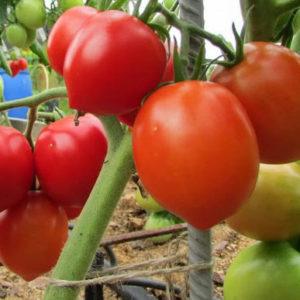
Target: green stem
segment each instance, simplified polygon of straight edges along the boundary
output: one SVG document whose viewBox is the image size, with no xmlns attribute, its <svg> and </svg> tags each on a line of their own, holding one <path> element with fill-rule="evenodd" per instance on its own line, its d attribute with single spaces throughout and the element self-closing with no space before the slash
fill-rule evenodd
<svg viewBox="0 0 300 300">
<path fill-rule="evenodd" d="M 294 9 L 300 7 L 300 0 L 275 0 L 274 3 L 274 7 L 276 11 L 278 14 L 282 14 L 289 11 Z"/>
<path fill-rule="evenodd" d="M 4 53 L 2 49 L 2 47 L 0 47 L 0 65 L 5 71 L 8 75 L 12 76 L 11 70 L 6 60 Z"/>
<path fill-rule="evenodd" d="M 246 30 L 246 41 L 273 41 L 275 34 L 275 30 L 279 16 L 283 15 L 283 14 L 300 6 L 300 0 L 240 0 L 242 10 L 244 19 L 246 18 L 247 13 L 251 8 L 251 10 L 248 16 Z"/>
<path fill-rule="evenodd" d="M 40 118 L 45 119 L 50 121 L 54 121 L 56 120 L 55 113 L 51 112 L 43 112 L 41 111 L 37 113 L 37 118 L 40 119 Z"/>
<path fill-rule="evenodd" d="M 133 164 L 131 140 L 131 136 L 128 131 L 124 136 L 119 146 L 109 160 L 104 166 L 101 172 L 85 206 L 70 237 L 65 246 L 53 273 L 53 277 L 57 279 L 72 280 L 77 280 L 84 279 L 93 259 L 102 237 L 125 186 L 131 175 L 133 168 Z M 78 294 L 78 289 L 62 287 L 51 286 L 47 288 L 45 300 L 74 300 Z"/>
<path fill-rule="evenodd" d="M 18 107 L 26 106 L 29 107 L 33 107 L 53 99 L 60 98 L 64 98 L 67 96 L 67 92 L 65 87 L 56 87 L 58 88 L 53 88 L 34 95 L 29 97 L 18 99 L 19 100 L 8 101 L 1 103 L 0 104 L 0 111 L 2 111 L 13 108 Z"/>
<path fill-rule="evenodd" d="M 39 58 L 42 64 L 44 64 L 46 66 L 50 65 L 49 64 L 49 62 L 44 50 L 40 44 L 37 40 L 35 40 L 30 47 L 31 51 L 36 54 Z"/>
<path fill-rule="evenodd" d="M 141 14 L 139 18 L 145 23 L 147 23 L 147 22 L 152 14 L 155 10 L 158 2 L 158 0 L 153 0 L 149 1 L 143 13 Z"/>
<path fill-rule="evenodd" d="M 165 16 L 169 23 L 169 24 L 182 31 L 188 30 L 187 31 L 192 34 L 196 34 L 212 43 L 214 45 L 220 48 L 227 56 L 229 60 L 234 60 L 235 56 L 234 52 L 223 39 L 216 35 L 206 31 L 203 29 L 195 25 L 190 23 L 183 20 L 180 20 L 175 13 L 168 10 L 162 5 L 161 4 L 157 4 L 156 9 L 156 11 L 161 13 Z"/>
<path fill-rule="evenodd" d="M 100 119 L 106 130 L 107 136 L 108 136 L 109 146 L 109 151 L 108 158 L 110 158 L 117 149 L 122 138 L 124 134 L 124 132 L 118 120 L 115 116 L 101 116 Z"/>
<path fill-rule="evenodd" d="M 35 106 L 30 108 L 29 113 L 28 120 L 26 128 L 24 132 L 24 135 L 27 139 L 32 149 L 34 149 L 34 143 L 32 137 L 32 130 L 35 122 L 37 118 L 37 106 Z"/>
</svg>

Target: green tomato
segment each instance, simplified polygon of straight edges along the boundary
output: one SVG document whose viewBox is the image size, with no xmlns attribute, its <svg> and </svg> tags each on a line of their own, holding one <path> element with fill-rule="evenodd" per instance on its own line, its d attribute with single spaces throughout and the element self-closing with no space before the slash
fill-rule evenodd
<svg viewBox="0 0 300 300">
<path fill-rule="evenodd" d="M 299 170 L 300 166 L 298 163 L 273 165 L 269 164 L 261 164 L 258 178 L 255 189 L 246 203 L 232 216 L 227 221 L 230 227 L 242 234 L 255 239 L 269 241 L 289 239 L 300 234 L 300 174 Z"/>
<path fill-rule="evenodd" d="M 22 48 L 25 46 L 27 39 L 27 32 L 25 28 L 22 25 L 18 24 L 12 24 L 7 27 L 6 28 L 5 32 L 6 38 L 8 42 L 11 46 L 16 46 L 14 47 Z"/>
<path fill-rule="evenodd" d="M 147 211 L 149 213 L 155 212 L 164 211 L 164 207 L 163 209 L 154 198 L 149 195 L 146 196 L 148 197 L 143 197 L 139 189 L 137 189 L 135 196 L 136 201 L 140 207 Z"/>
<path fill-rule="evenodd" d="M 59 2 L 59 6 L 60 8 L 63 12 L 73 7 L 78 6 L 83 6 L 84 4 L 83 0 L 60 0 Z"/>
<path fill-rule="evenodd" d="M 39 0 L 20 0 L 16 6 L 15 11 L 16 16 L 17 20 L 25 26 L 30 29 L 37 29 L 45 25 L 46 19 L 46 12 L 44 4 Z"/>
<path fill-rule="evenodd" d="M 300 254 L 287 242 L 274 242 L 272 243 L 260 242 L 246 249 L 242 250 L 232 263 L 227 272 L 224 282 L 224 300 L 264 300 L 268 299 L 273 300 L 297 300 L 300 296 Z"/>
<path fill-rule="evenodd" d="M 159 212 L 151 213 L 148 218 L 144 226 L 145 231 L 146 230 L 152 230 L 159 229 L 171 226 L 180 223 L 182 223 L 182 220 L 175 216 L 165 211 L 163 211 Z M 173 235 L 174 234 L 167 234 L 158 236 L 155 237 L 149 238 L 153 243 L 158 244 L 163 243 L 171 239 Z"/>
</svg>

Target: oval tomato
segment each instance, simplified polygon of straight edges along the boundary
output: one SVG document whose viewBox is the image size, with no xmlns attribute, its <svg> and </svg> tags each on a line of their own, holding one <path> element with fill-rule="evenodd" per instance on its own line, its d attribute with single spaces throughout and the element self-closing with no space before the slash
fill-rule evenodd
<svg viewBox="0 0 300 300">
<path fill-rule="evenodd" d="M 22 70 L 26 70 L 28 67 L 28 63 L 26 59 L 25 58 L 21 58 L 17 60 L 18 65 L 21 71 Z"/>
<path fill-rule="evenodd" d="M 57 72 L 63 76 L 63 67 L 66 53 L 70 44 L 73 40 L 75 36 L 80 29 L 86 21 L 86 20 L 97 13 L 97 10 L 91 7 L 84 6 L 82 7 L 76 7 L 69 9 L 63 14 L 59 18 L 53 27 L 48 38 L 47 50 L 50 66 Z"/>
<path fill-rule="evenodd" d="M 231 92 L 219 85 L 214 83 L 195 81 L 186 81 L 165 86 L 159 89 L 149 97 L 137 116 L 133 129 L 133 145 L 134 159 L 139 176 L 147 191 L 164 207 L 169 211 L 187 221 L 195 227 L 203 229 L 208 228 L 234 213 L 249 196 L 253 189 L 256 181 L 259 160 L 255 134 L 246 113 L 238 100 Z"/>
<path fill-rule="evenodd" d="M 31 148 L 25 137 L 17 130 L 11 127 L 0 126 L 0 187 L 0 212 L 10 207 L 23 200 L 31 186 L 33 179 L 33 157 Z"/>
<path fill-rule="evenodd" d="M 39 135 L 36 142 L 34 154 L 36 173 L 42 188 L 49 197 L 64 206 L 73 205 L 83 206 L 87 199 L 102 167 L 107 151 L 107 141 L 102 124 L 94 115 L 87 115 L 79 118 L 79 125 L 75 126 L 74 121 L 74 117 L 70 116 L 66 117 L 51 124 L 44 128 Z"/>
<path fill-rule="evenodd" d="M 245 45 L 245 55 L 243 61 L 237 65 L 228 69 L 220 68 L 213 73 L 212 80 L 226 87 L 236 95 L 245 108 L 256 132 L 260 154 L 261 161 L 267 163 L 286 163 L 300 159 L 300 124 L 299 120 L 300 112 L 300 87 L 299 83 L 300 73 L 300 56 L 285 47 L 265 42 L 255 42 Z"/>
<path fill-rule="evenodd" d="M 76 36 L 67 52 L 64 68 L 64 77 L 68 93 L 70 107 L 83 111 L 98 114 L 123 114 L 131 111 L 138 107 L 146 94 L 156 87 L 161 80 L 166 65 L 166 51 L 158 36 L 146 25 L 138 19 L 120 11 L 103 11 L 88 19 Z"/>
<path fill-rule="evenodd" d="M 260 240 L 286 240 L 300 234 L 300 177 L 299 166 L 295 163 L 290 164 L 274 165 L 261 164 L 257 183 L 254 191 L 248 201 L 239 209 L 237 213 L 230 217 L 227 222 L 232 228 L 240 233 L 252 238 Z"/>
<path fill-rule="evenodd" d="M 0 218 L 0 257 L 1 261 L 6 267 L 26 280 L 29 281 L 49 271 L 56 263 L 62 248 L 67 238 L 68 230 L 68 222 L 65 212 L 41 192 L 29 192 L 27 198 L 21 203 L 1 213 Z"/>
</svg>

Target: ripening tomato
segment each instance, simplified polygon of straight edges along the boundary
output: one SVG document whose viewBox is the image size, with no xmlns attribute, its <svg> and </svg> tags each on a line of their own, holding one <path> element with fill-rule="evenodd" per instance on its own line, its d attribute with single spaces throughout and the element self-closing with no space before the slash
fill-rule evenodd
<svg viewBox="0 0 300 300">
<path fill-rule="evenodd" d="M 26 280 L 29 281 L 49 271 L 56 263 L 62 248 L 67 238 L 68 230 L 68 221 L 64 210 L 51 201 L 43 192 L 33 191 L 28 193 L 27 198 L 21 203 L 6 210 L 0 214 L 0 260 L 6 267 Z"/>
<path fill-rule="evenodd" d="M 246 203 L 233 215 L 226 222 L 234 229 L 240 233 L 254 239 L 269 241 L 280 240 L 287 240 L 300 234 L 300 178 L 299 165 L 296 163 L 277 165 L 261 164 L 258 178 L 256 186 L 252 194 Z"/>
<path fill-rule="evenodd" d="M 166 64 L 166 52 L 163 44 L 152 29 L 135 17 L 120 11 L 111 10 L 100 12 L 86 21 L 71 44 L 67 52 L 63 73 L 68 93 L 70 107 L 83 111 L 103 115 L 115 114 L 120 115 L 131 111 L 139 107 L 145 95 L 157 86 L 161 80 Z"/>
<path fill-rule="evenodd" d="M 86 115 L 79 118 L 79 125 L 75 126 L 74 121 L 74 117 L 68 116 L 49 125 L 43 129 L 37 138 L 34 153 L 35 164 L 37 176 L 42 188 L 49 197 L 63 206 L 75 205 L 83 206 L 87 199 L 102 167 L 107 151 L 107 139 L 102 125 L 98 118 L 92 115 Z"/>
<path fill-rule="evenodd" d="M 258 169 L 259 160 L 256 139 L 253 129 L 244 109 L 238 100 L 230 91 L 219 85 L 214 83 L 195 81 L 185 81 L 165 86 L 159 89 L 148 98 L 137 116 L 133 129 L 133 147 L 134 159 L 139 176 L 146 189 L 164 208 L 185 220 L 197 228 L 205 229 L 210 227 L 234 213 L 249 196 L 255 185 Z"/>
<path fill-rule="evenodd" d="M 80 6 L 69 9 L 64 13 L 60 17 L 55 24 L 51 30 L 48 41 L 47 50 L 50 66 L 57 72 L 63 76 L 63 67 L 66 53 L 70 44 L 73 40 L 75 36 L 80 29 L 86 21 L 86 20 L 97 13 L 97 10 L 91 7 L 85 6 Z"/>
<path fill-rule="evenodd" d="M 215 71 L 212 76 L 212 80 L 226 87 L 237 96 L 245 108 L 256 132 L 260 154 L 261 161 L 267 163 L 286 163 L 300 159 L 300 124 L 299 120 L 300 112 L 300 87 L 299 83 L 300 73 L 300 56 L 287 48 L 267 42 L 254 42 L 245 45 L 245 55 L 243 61 L 237 65 L 228 69 L 220 68 Z"/>
<path fill-rule="evenodd" d="M 0 126 L 0 199 L 0 212 L 10 207 L 23 200 L 27 193 L 33 181 L 33 157 L 31 148 L 25 137 L 17 130 L 11 127 Z"/>
</svg>

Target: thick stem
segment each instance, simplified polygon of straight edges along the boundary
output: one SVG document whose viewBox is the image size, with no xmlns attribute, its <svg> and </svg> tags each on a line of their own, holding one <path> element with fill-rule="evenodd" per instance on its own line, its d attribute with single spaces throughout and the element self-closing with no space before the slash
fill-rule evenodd
<svg viewBox="0 0 300 300">
<path fill-rule="evenodd" d="M 274 6 L 276 11 L 279 13 L 277 14 L 282 14 L 289 11 L 300 7 L 300 0 L 275 0 Z"/>
<path fill-rule="evenodd" d="M 300 0 L 240 0 L 244 20 L 250 8 L 251 10 L 248 15 L 247 21 L 246 32 L 246 41 L 272 41 L 274 37 L 275 33 L 275 29 L 279 16 L 283 14 L 300 6 Z"/>
<path fill-rule="evenodd" d="M 74 280 L 84 279 L 87 272 L 91 264 L 102 237 L 125 186 L 130 177 L 133 167 L 131 136 L 128 131 L 124 136 L 118 148 L 104 166 L 91 193 L 87 202 L 66 245 L 63 250 L 53 274 L 53 277 L 57 279 Z M 78 289 L 50 286 L 47 290 L 45 300 L 74 300 L 78 294 Z"/>
<path fill-rule="evenodd" d="M 107 136 L 108 134 L 109 146 L 109 150 L 108 159 L 110 158 L 112 154 L 116 151 L 117 147 L 118 147 L 124 133 L 124 132 L 120 124 L 120 123 L 115 116 L 101 116 L 100 119 L 106 130 Z"/>
<path fill-rule="evenodd" d="M 62 87 L 57 87 L 59 88 L 54 88 L 47 90 L 44 91 L 40 93 L 29 97 L 18 99 L 19 100 L 8 101 L 1 103 L 0 104 L 0 111 L 3 111 L 11 108 L 20 107 L 24 106 L 33 107 L 53 99 L 60 98 L 64 98 L 68 95 L 67 94 L 66 88 Z"/>
</svg>

